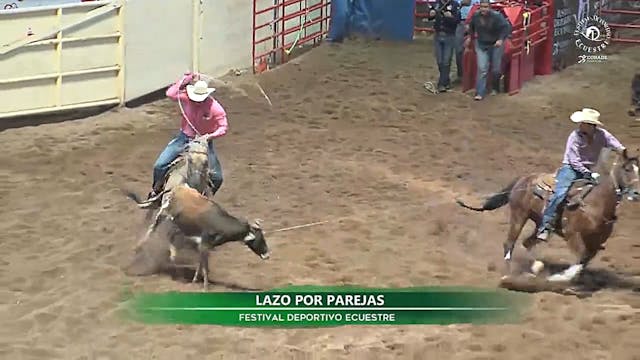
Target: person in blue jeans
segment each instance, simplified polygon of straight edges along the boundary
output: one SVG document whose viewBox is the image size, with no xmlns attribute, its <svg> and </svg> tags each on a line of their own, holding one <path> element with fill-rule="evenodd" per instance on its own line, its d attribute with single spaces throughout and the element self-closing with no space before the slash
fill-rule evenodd
<svg viewBox="0 0 640 360">
<path fill-rule="evenodd" d="M 626 149 L 618 139 L 605 129 L 601 128 L 602 124 L 599 120 L 600 114 L 597 110 L 585 108 L 573 113 L 570 118 L 573 122 L 579 124 L 578 128 L 569 135 L 566 145 L 562 166 L 556 174 L 556 184 L 554 192 L 545 208 L 541 225 L 537 230 L 537 239 L 546 241 L 553 228 L 552 223 L 555 217 L 558 206 L 564 201 L 572 183 L 579 179 L 590 179 L 596 182 L 600 175 L 591 169 L 596 163 L 603 148 L 609 148 L 621 154 Z"/>
<path fill-rule="evenodd" d="M 475 100 L 482 100 L 486 94 L 486 83 L 490 65 L 491 63 L 492 81 L 492 93 L 495 94 L 499 91 L 500 79 L 502 75 L 502 58 L 504 51 L 504 42 L 511 34 L 512 27 L 509 21 L 500 13 L 491 9 L 489 0 L 480 0 L 479 10 L 474 13 L 469 24 L 469 42 L 476 34 L 475 47 L 477 67 Z"/>
<path fill-rule="evenodd" d="M 444 92 L 450 89 L 450 71 L 452 58 L 456 47 L 456 31 L 457 27 L 460 22 L 460 15 L 459 4 L 454 0 L 438 0 L 436 4 L 430 9 L 428 19 L 434 21 L 433 27 L 435 32 L 434 39 L 435 54 L 439 70 L 438 91 Z"/>
</svg>

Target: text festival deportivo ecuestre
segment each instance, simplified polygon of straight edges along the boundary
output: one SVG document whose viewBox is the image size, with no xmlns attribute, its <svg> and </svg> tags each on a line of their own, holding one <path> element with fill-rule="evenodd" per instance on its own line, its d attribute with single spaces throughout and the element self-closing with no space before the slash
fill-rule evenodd
<svg viewBox="0 0 640 360">
<path fill-rule="evenodd" d="M 291 311 L 298 307 L 316 306 L 319 311 L 323 307 L 344 307 L 344 310 L 348 310 L 352 307 L 372 307 L 372 310 L 385 304 L 384 295 L 362 294 L 297 294 L 293 295 L 285 294 L 273 294 L 269 295 L 256 295 L 255 300 L 256 310 L 266 307 L 290 307 Z M 281 321 L 308 322 L 340 321 L 355 322 L 375 322 L 379 321 L 392 322 L 396 321 L 394 313 L 370 313 L 357 311 L 352 313 L 318 313 L 309 308 L 310 312 L 300 312 L 283 314 L 279 313 L 239 313 L 239 320 L 245 322 Z"/>
</svg>

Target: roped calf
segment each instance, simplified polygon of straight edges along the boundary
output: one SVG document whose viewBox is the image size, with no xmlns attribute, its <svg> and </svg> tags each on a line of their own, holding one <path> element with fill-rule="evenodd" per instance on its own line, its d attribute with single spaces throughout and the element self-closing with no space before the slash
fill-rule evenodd
<svg viewBox="0 0 640 360">
<path fill-rule="evenodd" d="M 231 241 L 242 241 L 256 254 L 264 260 L 269 259 L 269 250 L 258 220 L 250 224 L 231 215 L 214 201 L 203 196 L 195 189 L 185 184 L 181 184 L 171 189 L 162 192 L 156 197 L 164 196 L 160 209 L 145 236 L 136 244 L 137 249 L 145 242 L 163 220 L 168 217 L 182 232 L 186 237 L 197 244 L 200 260 L 192 282 L 197 281 L 198 273 L 202 271 L 204 282 L 204 290 L 208 288 L 208 276 L 209 266 L 208 261 L 210 249 Z M 144 208 L 151 205 L 157 199 L 153 198 L 141 202 L 135 194 L 128 192 L 126 196 L 135 201 L 139 207 Z M 170 259 L 174 264 L 177 251 L 174 245 L 170 243 Z"/>
</svg>

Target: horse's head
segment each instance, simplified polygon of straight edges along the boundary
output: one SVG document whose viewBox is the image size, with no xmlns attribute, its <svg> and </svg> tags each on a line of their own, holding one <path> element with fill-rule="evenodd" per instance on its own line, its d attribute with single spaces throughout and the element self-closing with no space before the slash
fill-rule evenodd
<svg viewBox="0 0 640 360">
<path fill-rule="evenodd" d="M 185 148 L 184 155 L 185 161 L 187 165 L 187 175 L 190 180 L 195 176 L 201 181 L 206 181 L 208 168 L 208 144 L 205 137 L 197 137 L 190 142 L 189 142 Z"/>
<path fill-rule="evenodd" d="M 640 200 L 640 163 L 638 157 L 629 157 L 627 151 L 624 150 L 618 162 L 614 165 L 614 174 L 618 187 L 622 194 L 626 196 L 629 201 L 636 201 Z"/>
</svg>

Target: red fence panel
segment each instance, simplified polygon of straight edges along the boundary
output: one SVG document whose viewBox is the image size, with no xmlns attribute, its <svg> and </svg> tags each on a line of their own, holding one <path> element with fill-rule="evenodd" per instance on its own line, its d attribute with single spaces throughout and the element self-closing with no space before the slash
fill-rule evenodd
<svg viewBox="0 0 640 360">
<path fill-rule="evenodd" d="M 627 15 L 625 23 L 618 23 L 608 22 L 608 25 L 615 34 L 611 39 L 612 42 L 631 44 L 640 44 L 640 36 L 635 37 L 624 37 L 620 35 L 620 29 L 628 29 L 639 30 L 635 32 L 638 36 L 640 33 L 640 10 L 621 9 L 603 8 L 599 8 L 599 16 L 606 20 L 607 18 L 606 14 L 617 15 Z M 639 6 L 635 7 L 640 9 L 640 0 L 627 0 L 628 4 L 634 2 Z"/>
<path fill-rule="evenodd" d="M 253 0 L 253 26 L 252 45 L 253 73 L 262 72 L 273 66 L 286 62 L 289 56 L 296 47 L 306 44 L 318 45 L 328 31 L 331 0 Z"/>
</svg>

